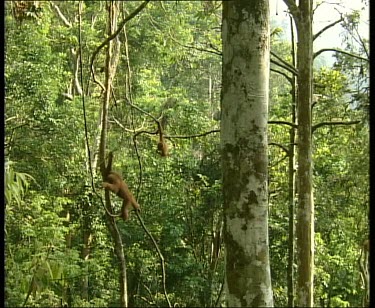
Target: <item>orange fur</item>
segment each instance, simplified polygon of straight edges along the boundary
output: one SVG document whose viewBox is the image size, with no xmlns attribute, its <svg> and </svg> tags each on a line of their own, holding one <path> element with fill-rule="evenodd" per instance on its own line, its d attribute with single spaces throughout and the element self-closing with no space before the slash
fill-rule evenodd
<svg viewBox="0 0 375 308">
<path fill-rule="evenodd" d="M 163 136 L 163 131 L 160 123 L 159 122 L 157 123 L 158 125 L 159 141 L 157 146 L 157 150 L 162 157 L 164 157 L 168 156 L 168 147 Z"/>
<path fill-rule="evenodd" d="M 168 155 L 168 147 L 164 139 L 163 138 L 158 142 L 158 146 L 157 146 L 159 154 L 163 157 L 169 156 Z"/>
<path fill-rule="evenodd" d="M 119 197 L 123 199 L 123 202 L 121 211 L 121 215 L 124 220 L 127 220 L 129 217 L 129 213 L 132 208 L 136 210 L 140 211 L 140 207 L 135 198 L 122 178 L 118 173 L 111 171 L 107 177 L 107 182 L 103 182 L 103 187 L 113 192 Z"/>
</svg>

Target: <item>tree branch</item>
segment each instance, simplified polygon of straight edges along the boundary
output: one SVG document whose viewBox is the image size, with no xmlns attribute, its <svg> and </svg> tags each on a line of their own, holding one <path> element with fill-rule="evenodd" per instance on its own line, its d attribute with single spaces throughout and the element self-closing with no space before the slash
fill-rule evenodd
<svg viewBox="0 0 375 308">
<path fill-rule="evenodd" d="M 364 41 L 358 31 L 358 29 L 356 26 L 355 29 L 357 35 L 360 42 L 360 44 L 364 50 L 366 54 L 367 58 L 369 58 L 369 52 Z"/>
<path fill-rule="evenodd" d="M 285 152 L 288 157 L 289 153 L 289 150 L 284 146 L 278 143 L 272 142 L 268 143 L 269 147 L 271 145 L 276 146 L 280 148 Z"/>
<path fill-rule="evenodd" d="M 295 76 L 299 75 L 294 71 L 292 70 L 288 67 L 284 65 L 283 64 L 271 59 L 270 58 L 270 62 L 275 65 L 279 66 L 279 67 L 284 69 L 291 73 L 292 74 L 297 75 Z"/>
<path fill-rule="evenodd" d="M 336 21 L 333 22 L 320 30 L 320 31 L 313 35 L 313 41 L 317 38 L 324 32 L 330 28 L 334 26 L 344 20 L 342 16 L 341 18 Z"/>
<path fill-rule="evenodd" d="M 58 6 L 52 2 L 50 2 L 51 6 L 53 6 L 53 7 L 62 21 L 66 27 L 71 28 L 72 26 L 72 25 L 68 20 L 63 14 L 60 10 Z"/>
<path fill-rule="evenodd" d="M 125 99 L 125 101 L 128 105 L 142 113 L 150 117 L 151 118 L 157 123 L 160 121 L 154 116 L 148 112 L 144 110 L 136 105 L 133 104 L 129 99 Z M 118 100 L 118 103 L 123 102 L 123 100 Z"/>
<path fill-rule="evenodd" d="M 284 60 L 274 52 L 270 51 L 270 54 L 276 58 L 278 60 L 284 65 L 288 68 L 289 71 L 296 75 L 298 75 L 298 72 L 295 67 L 294 67 L 290 64 Z"/>
<path fill-rule="evenodd" d="M 199 50 L 197 51 L 202 51 L 210 53 L 221 56 L 222 54 L 223 53 L 219 51 L 214 49 L 215 50 L 210 50 L 193 46 L 185 45 L 181 43 L 177 40 L 171 35 L 170 31 L 168 31 L 168 33 L 171 39 L 176 43 L 181 46 L 185 48 L 194 49 Z"/>
<path fill-rule="evenodd" d="M 139 128 L 129 129 L 123 126 L 119 121 L 119 119 L 118 121 L 114 115 L 113 118 L 112 116 L 113 121 L 109 120 L 110 123 L 113 123 L 114 122 L 121 128 L 125 131 L 131 133 L 139 132 L 143 130 L 144 123 L 143 123 L 141 128 Z"/>
<path fill-rule="evenodd" d="M 169 136 L 165 136 L 165 138 L 172 139 L 188 139 L 192 138 L 201 137 L 214 133 L 220 132 L 220 129 L 215 129 L 217 130 L 213 130 L 199 134 L 193 135 L 189 135 L 185 136 L 181 135 Z"/>
<path fill-rule="evenodd" d="M 324 1 L 317 3 L 314 9 L 313 8 L 313 13 L 314 15 L 317 10 L 321 5 L 326 3 L 327 2 L 322 2 Z"/>
<path fill-rule="evenodd" d="M 284 0 L 284 2 L 287 6 L 290 12 L 295 19 L 298 19 L 299 11 L 299 9 L 297 5 L 296 6 L 296 1 L 294 0 Z"/>
<path fill-rule="evenodd" d="M 196 50 L 210 53 L 220 56 L 222 55 L 222 53 L 214 50 L 212 50 L 196 47 L 195 46 L 183 45 L 182 44 L 180 45 L 186 48 L 193 49 L 195 49 Z"/>
<path fill-rule="evenodd" d="M 284 76 L 289 82 L 290 83 L 292 83 L 292 78 L 290 77 L 285 73 L 281 71 L 271 68 L 269 69 L 274 72 Z"/>
<path fill-rule="evenodd" d="M 291 127 L 296 129 L 297 127 L 298 129 L 298 125 L 295 124 L 290 122 L 284 121 L 268 121 L 268 124 L 276 124 L 287 125 Z"/>
<path fill-rule="evenodd" d="M 355 54 L 339 49 L 335 48 L 323 48 L 325 49 L 321 49 L 314 53 L 313 57 L 314 59 L 322 53 L 328 51 L 335 52 L 347 55 L 351 57 L 359 59 L 364 61 L 369 62 L 369 59 L 365 58 Z"/>
<path fill-rule="evenodd" d="M 312 133 L 319 128 L 325 126 L 343 125 L 349 125 L 358 124 L 361 122 L 357 120 L 358 121 L 350 121 L 346 122 L 342 121 L 334 122 L 322 122 L 317 124 L 312 127 Z"/>
</svg>

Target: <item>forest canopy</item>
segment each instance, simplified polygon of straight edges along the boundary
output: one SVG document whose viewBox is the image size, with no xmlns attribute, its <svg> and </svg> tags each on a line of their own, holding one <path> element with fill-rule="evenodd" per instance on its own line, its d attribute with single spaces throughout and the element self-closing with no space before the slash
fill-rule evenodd
<svg viewBox="0 0 375 308">
<path fill-rule="evenodd" d="M 223 55 L 228 55 L 222 40 L 223 1 L 6 1 L 5 9 L 5 305 L 10 307 L 23 306 L 48 307 L 63 306 L 183 306 L 216 307 L 226 305 L 225 216 L 232 211 L 223 211 L 225 194 L 236 194 L 238 187 L 223 193 L 223 157 L 222 106 L 228 84 L 223 77 Z M 326 46 L 327 50 L 313 50 L 311 68 L 311 184 L 314 206 L 314 306 L 367 306 L 369 293 L 368 253 L 369 169 L 369 42 L 358 30 L 363 18 L 360 10 L 341 14 L 338 21 L 332 20 L 329 27 L 341 27 L 343 45 L 338 47 Z M 302 92 L 300 63 L 296 63 L 297 32 L 289 23 L 278 24 L 270 15 L 268 87 L 265 154 L 267 159 L 266 202 L 268 217 L 269 262 L 274 305 L 288 307 L 297 284 L 295 234 L 298 230 L 298 157 L 302 140 L 298 121 L 298 90 Z M 328 51 L 334 54 L 334 63 L 326 66 L 324 58 Z M 248 113 L 233 100 L 233 114 Z M 320 4 L 314 3 L 314 16 L 321 14 Z M 107 175 L 119 172 L 119 179 Z M 288 10 L 292 25 L 293 10 Z M 341 6 L 330 4 L 333 11 Z"/>
</svg>

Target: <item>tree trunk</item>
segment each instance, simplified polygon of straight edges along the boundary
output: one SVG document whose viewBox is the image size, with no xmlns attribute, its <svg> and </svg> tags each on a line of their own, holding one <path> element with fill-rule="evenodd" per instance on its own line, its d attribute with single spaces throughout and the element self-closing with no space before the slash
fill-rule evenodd
<svg viewBox="0 0 375 308">
<path fill-rule="evenodd" d="M 295 244 L 295 222 L 294 218 L 295 214 L 296 179 L 295 172 L 295 138 L 296 132 L 294 127 L 292 127 L 289 132 L 288 167 L 288 177 L 289 181 L 288 186 L 289 214 L 289 218 L 288 231 L 289 235 L 288 242 L 288 266 L 287 275 L 288 297 L 288 307 L 294 307 L 294 299 L 295 295 L 294 288 L 294 266 Z M 297 125 L 296 120 L 296 77 L 293 73 L 291 83 L 292 87 L 291 91 L 292 97 L 292 105 L 291 109 L 292 117 L 292 123 Z M 292 48 L 291 52 L 293 67 L 297 66 L 296 65 L 295 44 L 292 18 L 290 18 L 291 30 L 291 40 Z"/>
<path fill-rule="evenodd" d="M 269 4 L 267 0 L 251 0 L 245 1 L 236 0 L 223 2 L 223 23 L 222 27 L 223 49 L 223 64 L 221 136 L 223 179 L 224 217 L 224 235 L 226 258 L 226 297 L 228 306 L 243 306 L 248 307 L 273 306 L 269 259 L 267 174 L 268 162 L 267 152 L 268 148 L 267 132 L 269 77 Z"/>
<path fill-rule="evenodd" d="M 102 109 L 101 113 L 102 117 L 99 153 L 100 168 L 103 180 L 105 182 L 107 176 L 105 161 L 105 154 L 108 124 L 108 114 L 109 106 L 112 90 L 112 82 L 116 72 L 120 51 L 120 42 L 117 36 L 116 38 L 108 42 L 106 56 L 105 76 L 104 89 L 105 87 Z M 114 218 L 110 216 L 106 212 L 106 220 L 108 228 L 114 241 L 115 252 L 118 259 L 119 265 L 120 307 L 127 307 L 128 305 L 126 269 L 126 262 L 121 235 L 118 229 Z M 107 8 L 109 15 L 107 27 L 107 31 L 108 37 L 117 30 L 118 7 L 118 1 L 113 1 L 107 4 Z M 107 209 L 111 209 L 110 195 L 108 189 L 105 192 L 105 205 Z"/>
<path fill-rule="evenodd" d="M 91 229 L 90 223 L 86 220 L 83 227 L 83 242 L 82 255 L 82 259 L 85 265 L 87 270 L 85 274 L 82 278 L 82 283 L 81 298 L 87 301 L 89 301 L 89 277 L 87 261 L 88 261 L 90 257 L 91 247 L 92 238 Z M 83 206 L 87 207 L 87 203 Z M 87 208 L 84 212 L 88 212 Z"/>
<path fill-rule="evenodd" d="M 296 232 L 297 236 L 297 264 L 298 268 L 297 289 L 297 306 L 304 307 L 313 307 L 313 283 L 314 261 L 314 206 L 312 184 L 312 121 L 311 110 L 313 77 L 312 73 L 313 57 L 313 38 L 312 27 L 313 13 L 312 6 L 313 0 L 309 0 L 299 1 L 299 6 L 297 6 L 294 0 L 284 0 L 288 7 L 293 17 L 296 24 L 298 41 L 297 54 L 298 87 L 297 104 L 297 121 L 298 125 L 297 142 L 298 161 L 297 184 L 298 197 L 297 220 Z"/>
<path fill-rule="evenodd" d="M 297 105 L 298 129 L 298 194 L 297 235 L 298 271 L 297 306 L 309 307 L 313 307 L 313 282 L 314 260 L 314 207 L 312 185 L 312 121 L 311 112 L 312 90 L 313 38 L 312 37 L 312 0 L 305 0 L 300 2 L 301 17 L 297 24 L 298 41 L 297 58 L 297 66 L 299 75 L 298 80 L 298 101 Z"/>
</svg>

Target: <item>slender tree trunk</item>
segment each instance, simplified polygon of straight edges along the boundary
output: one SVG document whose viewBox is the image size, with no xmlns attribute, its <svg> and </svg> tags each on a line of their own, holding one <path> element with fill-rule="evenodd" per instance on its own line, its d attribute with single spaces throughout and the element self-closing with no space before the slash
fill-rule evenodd
<svg viewBox="0 0 375 308">
<path fill-rule="evenodd" d="M 362 283 L 364 290 L 362 305 L 364 307 L 369 307 L 370 301 L 370 282 L 369 261 L 369 257 L 370 243 L 369 239 L 366 239 L 362 244 L 360 256 L 358 260 L 358 261 Z"/>
<path fill-rule="evenodd" d="M 80 57 L 78 48 L 71 48 L 70 51 L 73 64 L 72 65 L 73 71 L 73 75 L 71 83 L 71 90 L 70 90 L 73 97 L 75 97 L 75 95 L 82 95 L 82 89 L 79 80 L 79 75 L 78 77 L 79 69 L 79 59 Z"/>
<path fill-rule="evenodd" d="M 296 133 L 294 127 L 291 127 L 289 134 L 289 157 L 288 170 L 289 177 L 288 189 L 289 211 L 289 224 L 288 229 L 289 233 L 288 246 L 288 267 L 287 274 L 288 296 L 288 307 L 294 307 L 294 266 L 295 244 L 295 201 L 296 191 L 295 187 L 296 182 L 295 171 L 295 137 Z M 292 87 L 291 91 L 292 95 L 292 106 L 291 110 L 292 116 L 292 123 L 296 125 L 296 78 L 293 73 L 292 80 Z M 296 66 L 295 43 L 294 37 L 293 22 L 292 18 L 290 18 L 291 30 L 291 38 L 292 49 L 291 51 L 293 67 Z"/>
<path fill-rule="evenodd" d="M 223 179 L 224 215 L 224 235 L 226 258 L 226 297 L 228 306 L 258 307 L 263 306 L 273 306 L 273 298 L 270 273 L 268 230 L 268 208 L 267 177 L 268 159 L 267 155 L 268 145 L 267 134 L 269 75 L 269 4 L 267 0 L 251 0 L 245 1 L 235 0 L 223 2 L 223 23 L 222 27 L 223 49 L 223 64 L 221 136 Z"/>
<path fill-rule="evenodd" d="M 312 73 L 313 57 L 313 37 L 312 28 L 313 12 L 312 8 L 313 0 L 306 0 L 300 1 L 297 7 L 295 0 L 284 0 L 288 7 L 293 17 L 296 24 L 298 40 L 297 57 L 298 83 L 297 110 L 298 133 L 297 138 L 298 167 L 297 180 L 298 199 L 296 232 L 297 236 L 297 264 L 298 268 L 297 289 L 297 306 L 304 307 L 313 307 L 313 283 L 314 261 L 314 207 L 312 183 L 312 107 L 312 95 L 313 77 Z"/>
<path fill-rule="evenodd" d="M 64 220 L 63 224 L 65 228 L 69 229 L 70 224 L 71 222 L 70 207 L 69 205 L 65 205 L 65 209 L 63 212 L 63 216 L 65 216 L 65 220 Z M 69 286 L 70 282 L 69 280 L 64 282 L 63 286 L 62 299 L 63 302 L 69 302 Z M 65 250 L 67 256 L 70 252 L 72 245 L 72 232 L 69 230 L 65 236 L 66 247 Z M 63 280 L 63 276 L 61 273 L 61 280 Z"/>
<path fill-rule="evenodd" d="M 90 257 L 92 239 L 91 228 L 90 224 L 87 220 L 84 224 L 83 229 L 83 242 L 82 255 L 82 259 L 86 265 L 87 270 L 88 269 L 87 262 Z M 82 278 L 82 289 L 81 296 L 83 300 L 89 301 L 89 275 L 87 271 L 86 273 Z M 88 208 L 84 212 L 88 213 Z M 87 207 L 87 203 L 83 206 Z"/>
<path fill-rule="evenodd" d="M 312 184 L 312 118 L 311 114 L 312 90 L 313 41 L 312 30 L 312 0 L 305 0 L 300 2 L 301 17 L 298 21 L 297 26 L 298 39 L 297 60 L 297 66 L 299 75 L 298 80 L 298 102 L 297 106 L 298 128 L 298 193 L 297 236 L 298 266 L 297 306 L 313 307 L 313 283 L 314 261 L 314 206 Z"/>
<path fill-rule="evenodd" d="M 93 173 L 93 175 L 95 175 L 99 157 L 98 153 L 100 148 L 101 137 L 102 127 L 102 114 L 103 110 L 101 109 L 98 117 L 97 128 L 95 131 L 95 136 L 92 145 L 92 154 L 91 161 Z"/>
<path fill-rule="evenodd" d="M 295 151 L 294 147 L 295 139 L 295 129 L 291 127 L 289 132 L 290 138 L 288 170 L 289 178 L 288 189 L 289 211 L 289 221 L 288 230 L 289 234 L 288 243 L 288 266 L 287 275 L 288 297 L 288 307 L 294 307 L 294 298 L 295 294 L 294 289 L 294 266 L 295 244 L 295 222 L 294 218 L 295 214 L 295 176 Z"/>
<path fill-rule="evenodd" d="M 108 123 L 108 114 L 109 106 L 112 90 L 112 82 L 116 72 L 120 51 L 120 42 L 118 37 L 108 42 L 106 56 L 105 78 L 104 87 L 105 88 L 102 109 L 102 117 L 99 153 L 100 170 L 102 175 L 103 181 L 106 179 L 105 151 L 106 147 Z M 120 306 L 122 307 L 127 307 L 128 305 L 126 269 L 126 262 L 121 235 L 118 229 L 114 218 L 110 216 L 106 213 L 106 221 L 112 237 L 114 241 L 115 252 L 118 259 L 119 264 Z M 117 29 L 118 7 L 118 1 L 112 1 L 107 4 L 107 8 L 109 15 L 107 27 L 107 33 L 109 37 Z M 111 208 L 110 195 L 108 189 L 105 192 L 105 206 L 109 209 Z"/>
<path fill-rule="evenodd" d="M 204 306 L 213 307 L 213 292 L 214 274 L 216 273 L 218 261 L 220 256 L 222 237 L 222 219 L 223 218 L 219 217 L 215 225 L 215 214 L 212 218 L 211 231 L 210 254 L 207 287 L 205 291 L 204 289 L 205 297 L 204 302 Z"/>
</svg>

